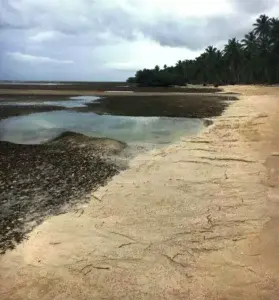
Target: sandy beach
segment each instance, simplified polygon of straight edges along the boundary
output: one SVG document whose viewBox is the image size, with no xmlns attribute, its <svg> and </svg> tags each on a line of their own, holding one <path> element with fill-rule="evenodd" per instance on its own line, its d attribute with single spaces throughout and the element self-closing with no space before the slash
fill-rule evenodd
<svg viewBox="0 0 279 300">
<path fill-rule="evenodd" d="M 198 136 L 185 139 L 169 147 L 139 155 L 130 163 L 131 167 L 113 178 L 107 185 L 92 194 L 90 203 L 66 214 L 49 218 L 29 234 L 29 238 L 12 251 L 0 256 L 0 298 L 7 300 L 40 299 L 44 300 L 85 299 L 185 299 L 193 300 L 260 299 L 279 300 L 279 238 L 278 233 L 279 215 L 278 211 L 279 197 L 279 141 L 278 137 L 279 87 L 231 86 L 225 88 L 225 92 L 240 93 L 239 101 L 234 101 L 215 122 Z"/>
</svg>

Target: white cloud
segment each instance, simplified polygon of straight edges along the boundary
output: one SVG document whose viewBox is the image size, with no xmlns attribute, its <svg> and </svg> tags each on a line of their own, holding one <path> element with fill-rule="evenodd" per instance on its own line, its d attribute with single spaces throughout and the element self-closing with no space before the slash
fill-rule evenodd
<svg viewBox="0 0 279 300">
<path fill-rule="evenodd" d="M 60 33 L 58 33 L 54 31 L 42 31 L 44 32 L 39 32 L 35 34 L 28 38 L 32 41 L 37 42 L 41 42 L 50 41 L 56 39 Z"/>
<path fill-rule="evenodd" d="M 122 53 L 117 51 L 122 45 L 115 46 L 111 46 L 111 53 L 115 52 L 120 54 L 116 57 L 115 55 L 115 60 L 110 60 L 104 65 L 108 68 L 120 70 L 129 70 L 133 71 L 144 68 L 152 68 L 156 65 L 163 67 L 164 64 L 171 65 L 175 64 L 177 62 L 178 58 L 182 59 L 186 57 L 190 59 L 194 58 L 200 54 L 200 51 L 191 51 L 184 48 L 162 47 L 157 43 L 151 40 L 142 39 L 137 41 L 131 42 L 127 44 Z"/>
<path fill-rule="evenodd" d="M 109 69 L 121 70 L 126 71 L 134 71 L 134 72 L 139 69 L 143 67 L 141 66 L 137 62 L 131 61 L 121 61 L 119 62 L 112 62 L 104 64 L 104 68 L 105 67 Z"/>
<path fill-rule="evenodd" d="M 73 64 L 73 61 L 67 60 L 59 60 L 48 57 L 42 56 L 33 56 L 35 55 L 26 54 L 18 52 L 8 52 L 8 56 L 15 60 L 19 62 L 36 63 L 42 63 L 61 64 Z"/>
<path fill-rule="evenodd" d="M 254 20 L 261 13 L 268 13 L 272 11 L 274 16 L 278 16 L 279 6 L 279 0 L 125 0 L 0 0 L 0 78 L 19 76 L 18 62 L 25 62 L 20 69 L 20 76 L 52 79 L 103 80 L 111 79 L 120 80 L 133 74 L 136 69 L 153 67 L 157 64 L 161 66 L 174 64 L 179 60 L 194 58 L 209 44 L 220 45 L 233 37 L 241 38 L 251 27 Z M 61 64 L 61 68 L 56 67 Z M 29 67 L 32 62 L 32 68 Z"/>
</svg>

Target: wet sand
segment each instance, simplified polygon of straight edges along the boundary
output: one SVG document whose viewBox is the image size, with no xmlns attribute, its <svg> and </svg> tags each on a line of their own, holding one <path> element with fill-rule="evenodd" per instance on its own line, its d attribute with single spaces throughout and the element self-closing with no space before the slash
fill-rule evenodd
<svg viewBox="0 0 279 300">
<path fill-rule="evenodd" d="M 279 88 L 236 87 L 229 87 L 229 91 L 244 93 L 237 102 L 232 103 L 213 125 L 197 137 L 187 139 L 164 149 L 140 155 L 131 162 L 131 168 L 114 177 L 106 186 L 93 193 L 90 203 L 80 214 L 74 212 L 50 218 L 31 232 L 27 241 L 0 257 L 0 294 L 3 299 L 82 299 L 201 299 L 205 300 L 243 299 L 247 300 L 264 299 L 274 300 L 279 298 L 279 260 L 278 253 L 279 241 L 277 232 L 279 223 L 278 204 L 279 145 L 278 138 Z"/>
<path fill-rule="evenodd" d="M 0 120 L 3 119 L 11 117 L 21 116 L 30 114 L 34 113 L 47 112 L 62 110 L 66 109 L 65 108 L 60 106 L 56 106 L 36 105 L 30 105 L 26 106 L 20 105 L 9 105 L 1 106 L 0 104 Z"/>
<path fill-rule="evenodd" d="M 27 83 L 5 84 L 2 82 L 0 82 L 0 94 L 6 93 L 21 93 L 23 92 L 29 94 L 36 93 L 40 90 L 45 93 L 53 93 L 51 94 L 60 93 L 75 93 L 79 91 L 85 91 L 93 93 L 103 93 L 104 91 L 115 92 L 130 92 L 132 91 L 138 93 L 201 93 L 199 92 L 207 93 L 211 93 L 220 92 L 222 89 L 211 86 L 194 85 L 190 85 L 182 87 L 150 87 L 138 86 L 134 84 L 128 84 L 124 82 L 65 82 L 61 84 L 53 85 L 43 84 L 35 83 L 37 84 Z"/>
<path fill-rule="evenodd" d="M 59 110 L 68 110 L 80 112 L 94 112 L 98 114 L 106 114 L 130 116 L 146 116 L 200 118 L 206 118 L 220 115 L 231 102 L 237 100 L 236 95 L 213 94 L 195 93 L 196 94 L 187 93 L 183 94 L 163 93 L 139 93 L 131 95 L 119 93 L 99 93 L 100 99 L 87 104 L 83 107 L 64 108 L 62 101 L 68 100 L 73 95 L 47 95 L 42 89 L 38 95 L 25 95 L 21 93 L 8 95 L 0 95 L 0 119 L 16 116 L 39 112 Z M 29 105 L 1 105 L 1 101 L 6 102 L 16 102 L 17 104 L 21 102 L 28 102 Z M 54 101 L 55 105 L 31 105 L 33 101 L 37 103 L 47 100 L 49 102 Z M 80 96 L 83 95 L 87 96 L 92 95 L 89 93 L 76 91 L 76 95 Z M 93 93 L 94 97 L 99 94 Z M 61 106 L 58 105 L 61 100 Z"/>
</svg>

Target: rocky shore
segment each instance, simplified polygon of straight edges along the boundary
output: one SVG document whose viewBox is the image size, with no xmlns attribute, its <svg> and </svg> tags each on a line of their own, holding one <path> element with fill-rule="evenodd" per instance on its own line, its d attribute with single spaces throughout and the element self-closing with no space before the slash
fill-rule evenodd
<svg viewBox="0 0 279 300">
<path fill-rule="evenodd" d="M 8 249 L 14 248 L 15 244 L 21 242 L 34 226 L 43 221 L 45 217 L 62 213 L 68 208 L 75 204 L 87 201 L 92 191 L 104 184 L 119 171 L 119 167 L 107 157 L 121 152 L 127 145 L 116 140 L 92 138 L 71 132 L 65 132 L 57 138 L 42 145 L 21 145 L 0 141 L 0 252 L 4 252 Z"/>
<path fill-rule="evenodd" d="M 200 94 L 190 95 L 171 95 L 163 96 L 154 95 L 138 96 L 132 95 L 103 97 L 97 102 L 89 103 L 86 108 L 81 108 L 80 111 L 85 111 L 90 110 L 100 114 L 128 115 L 129 116 L 158 116 L 173 117 L 196 118 L 202 118 L 215 117 L 220 115 L 230 103 L 236 101 L 237 97 L 234 95 L 207 94 L 209 95 Z"/>
<path fill-rule="evenodd" d="M 0 251 L 4 252 L 23 240 L 28 232 L 48 216 L 63 213 L 70 207 L 79 203 L 86 202 L 94 190 L 107 183 L 110 178 L 126 167 L 127 161 L 126 157 L 123 161 L 115 156 L 125 148 L 126 144 L 114 140 L 93 138 L 71 132 L 65 132 L 53 140 L 41 145 L 20 145 L 0 141 Z M 29 105 L 2 105 L 0 111 L 0 120 L 13 116 L 18 116 L 38 112 L 44 112 L 58 110 L 71 110 L 83 112 L 94 112 L 102 114 L 141 116 L 195 117 L 200 118 L 220 115 L 230 102 L 237 99 L 228 95 L 221 96 L 216 94 L 206 95 L 199 94 L 193 95 L 177 95 L 163 94 L 159 95 L 131 96 L 124 95 L 112 96 L 107 95 L 96 102 L 90 103 L 86 107 L 68 108 L 59 105 L 58 101 L 68 100 L 69 95 L 56 96 L 44 94 L 28 96 L 20 94 L 2 95 L 0 101 L 6 101 L 19 103 L 27 101 Z M 55 105 L 51 106 L 32 104 L 32 101 L 43 101 L 56 100 Z M 205 121 L 205 125 L 210 125 L 212 121 Z"/>
<path fill-rule="evenodd" d="M 62 100 L 69 100 L 70 96 L 45 96 L 47 95 L 28 96 L 29 105 L 5 105 L 1 106 L 1 102 L 4 98 L 11 103 L 15 102 L 19 103 L 27 100 L 23 94 L 0 97 L 0 120 L 5 118 L 33 113 L 45 112 L 59 110 L 64 110 L 80 112 L 93 112 L 99 114 L 105 114 L 129 116 L 156 116 L 194 118 L 202 118 L 215 117 L 220 115 L 230 103 L 237 100 L 236 95 L 230 94 L 219 94 L 215 93 L 207 94 L 200 93 L 193 94 L 176 94 L 166 93 L 156 94 L 152 93 L 143 95 L 141 93 L 128 95 L 122 94 L 115 95 L 101 94 L 99 101 L 88 102 L 86 106 L 82 107 L 66 108 L 62 105 Z M 31 105 L 32 101 L 40 102 L 47 99 L 55 100 L 55 105 Z M 58 104 L 61 100 L 61 106 Z"/>
</svg>

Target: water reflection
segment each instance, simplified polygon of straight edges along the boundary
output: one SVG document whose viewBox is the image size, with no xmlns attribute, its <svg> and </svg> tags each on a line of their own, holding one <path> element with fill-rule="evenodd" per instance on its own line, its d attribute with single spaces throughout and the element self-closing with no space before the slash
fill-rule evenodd
<svg viewBox="0 0 279 300">
<path fill-rule="evenodd" d="M 51 111 L 53 112 L 38 113 L 17 117 L 13 117 L 0 121 L 0 135 L 1 140 L 24 144 L 42 143 L 57 136 L 65 131 L 72 131 L 95 137 L 106 137 L 115 139 L 129 143 L 142 143 L 163 144 L 170 143 L 184 136 L 197 134 L 203 127 L 203 122 L 199 119 L 156 117 L 134 117 L 122 116 L 100 115 L 93 113 L 84 113 L 64 111 Z"/>
</svg>

